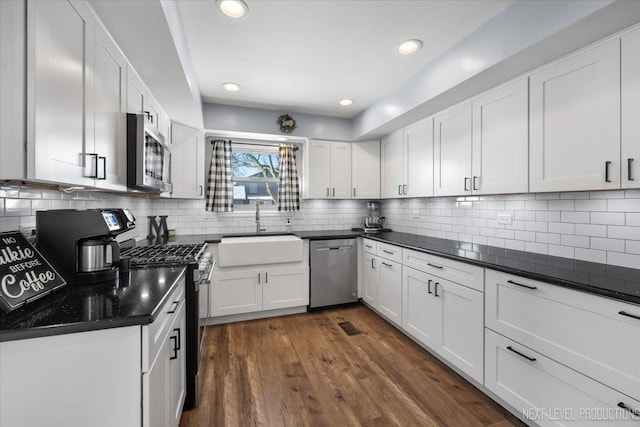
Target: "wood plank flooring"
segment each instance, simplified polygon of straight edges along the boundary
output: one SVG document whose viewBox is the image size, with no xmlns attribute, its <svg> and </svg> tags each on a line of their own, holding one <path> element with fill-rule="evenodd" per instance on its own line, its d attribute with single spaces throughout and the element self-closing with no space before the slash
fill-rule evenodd
<svg viewBox="0 0 640 427">
<path fill-rule="evenodd" d="M 180 427 L 248 426 L 500 426 L 525 425 L 466 381 L 363 305 L 354 306 L 296 315 L 209 327 L 203 354 L 203 387 L 200 404 L 196 409 L 183 412 Z M 348 336 L 337 324 L 346 321 L 351 322 L 362 334 Z"/>
</svg>

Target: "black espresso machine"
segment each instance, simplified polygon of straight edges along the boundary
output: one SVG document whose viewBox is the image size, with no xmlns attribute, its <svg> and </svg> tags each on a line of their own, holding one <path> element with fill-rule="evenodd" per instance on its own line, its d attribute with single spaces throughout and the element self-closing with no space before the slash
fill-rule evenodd
<svg viewBox="0 0 640 427">
<path fill-rule="evenodd" d="M 129 230 L 135 228 L 135 219 L 128 209 L 94 209 L 78 210 L 67 209 L 63 210 L 36 211 L 36 247 L 66 280 L 70 284 L 86 284 L 99 283 L 119 279 L 120 246 L 114 237 Z"/>
</svg>

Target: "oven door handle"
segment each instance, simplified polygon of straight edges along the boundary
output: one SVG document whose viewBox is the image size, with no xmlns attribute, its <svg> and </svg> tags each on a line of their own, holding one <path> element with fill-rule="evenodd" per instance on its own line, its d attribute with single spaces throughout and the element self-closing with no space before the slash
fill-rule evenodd
<svg viewBox="0 0 640 427">
<path fill-rule="evenodd" d="M 212 262 L 212 264 L 206 279 L 203 279 L 199 282 L 202 284 L 210 284 L 215 264 L 215 262 Z"/>
</svg>

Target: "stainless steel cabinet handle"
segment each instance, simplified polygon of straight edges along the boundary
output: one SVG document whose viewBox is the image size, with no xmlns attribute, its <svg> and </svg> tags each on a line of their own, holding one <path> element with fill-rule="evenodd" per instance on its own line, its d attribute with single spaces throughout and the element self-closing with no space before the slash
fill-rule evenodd
<svg viewBox="0 0 640 427">
<path fill-rule="evenodd" d="M 177 332 L 177 346 L 176 350 L 180 350 L 181 348 L 181 329 L 179 328 L 174 328 L 173 331 L 176 332 Z"/>
<path fill-rule="evenodd" d="M 438 288 L 439 282 L 435 282 L 434 287 L 434 293 L 435 297 L 439 297 L 438 292 Z"/>
<path fill-rule="evenodd" d="M 94 173 L 87 176 L 87 178 L 98 179 L 98 154 L 96 153 L 87 153 L 86 155 L 92 158 L 92 159 L 94 163 L 92 164 L 96 167 L 92 170 L 96 171 Z"/>
<path fill-rule="evenodd" d="M 430 278 L 428 281 L 428 293 L 431 294 L 432 294 L 431 287 L 432 280 Z"/>
<path fill-rule="evenodd" d="M 199 188 L 199 195 L 203 195 L 203 185 L 200 185 Z"/>
<path fill-rule="evenodd" d="M 427 263 L 427 265 L 428 265 L 435 268 L 442 269 L 443 269 L 443 266 L 436 265 L 431 263 Z"/>
<path fill-rule="evenodd" d="M 258 273 L 258 282 L 256 283 L 260 284 L 261 282 L 261 275 L 262 274 Z"/>
<path fill-rule="evenodd" d="M 330 188 L 328 187 L 325 189 L 327 190 L 326 195 L 328 198 L 330 194 Z"/>
<path fill-rule="evenodd" d="M 518 286 L 533 290 L 536 290 L 537 288 L 538 287 L 532 286 L 531 286 L 523 284 L 510 280 L 508 280 L 507 283 L 513 284 Z"/>
<path fill-rule="evenodd" d="M 384 262 L 382 262 L 382 266 L 383 265 L 390 268 L 393 266 L 390 264 L 388 264 Z"/>
<path fill-rule="evenodd" d="M 367 248 L 372 249 L 372 246 L 370 245 L 365 245 Z"/>
<path fill-rule="evenodd" d="M 394 255 L 394 252 L 383 249 L 382 248 L 382 252 L 392 255 Z"/>
<path fill-rule="evenodd" d="M 407 186 L 406 184 L 402 186 L 403 188 L 403 195 L 407 195 Z"/>
<path fill-rule="evenodd" d="M 173 348 L 172 350 L 173 354 L 174 355 L 170 356 L 170 360 L 174 360 L 177 359 L 177 355 L 178 347 L 177 343 L 178 341 L 178 337 L 173 335 L 169 338 L 173 341 Z"/>
<path fill-rule="evenodd" d="M 477 188 L 477 181 L 479 177 L 477 176 L 473 176 L 473 180 L 472 185 L 473 190 L 479 190 L 479 188 Z"/>
<path fill-rule="evenodd" d="M 398 195 L 402 195 L 402 185 L 398 185 Z"/>
<path fill-rule="evenodd" d="M 627 159 L 628 165 L 628 181 L 634 181 L 633 175 L 632 172 L 632 165 L 634 161 L 634 159 L 633 158 L 629 158 Z"/>
<path fill-rule="evenodd" d="M 371 260 L 371 268 L 374 269 L 375 269 L 375 267 L 374 263 L 375 259 L 373 257 Z"/>
<path fill-rule="evenodd" d="M 265 272 L 265 284 L 269 283 L 268 282 L 268 274 L 269 273 Z"/>
<path fill-rule="evenodd" d="M 507 349 L 526 359 L 530 361 L 536 361 L 536 358 L 533 358 L 526 355 L 514 349 L 510 346 L 508 346 Z"/>
<path fill-rule="evenodd" d="M 356 189 L 354 186 L 353 191 L 353 197 L 356 197 Z"/>
<path fill-rule="evenodd" d="M 465 177 L 464 180 L 464 191 L 469 191 L 468 186 L 467 184 L 470 179 L 469 177 Z"/>
<path fill-rule="evenodd" d="M 610 178 L 609 177 L 609 168 L 611 164 L 611 161 L 605 161 L 605 182 L 611 182 Z"/>
<path fill-rule="evenodd" d="M 335 197 L 335 188 L 333 188 L 332 191 L 332 197 Z"/>
</svg>

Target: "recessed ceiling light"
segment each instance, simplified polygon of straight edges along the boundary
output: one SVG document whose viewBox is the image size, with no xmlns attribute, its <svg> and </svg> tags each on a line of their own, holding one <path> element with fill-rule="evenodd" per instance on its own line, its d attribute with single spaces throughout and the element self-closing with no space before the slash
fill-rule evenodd
<svg viewBox="0 0 640 427">
<path fill-rule="evenodd" d="M 354 104 L 354 100 L 350 99 L 343 99 L 338 103 L 343 106 L 349 106 L 353 104 Z"/>
<path fill-rule="evenodd" d="M 416 39 L 407 40 L 402 42 L 397 48 L 397 52 L 402 55 L 408 55 L 414 53 L 419 50 L 422 46 L 422 42 Z"/>
<path fill-rule="evenodd" d="M 221 84 L 221 86 L 226 90 L 232 92 L 236 92 L 240 90 L 240 85 L 236 83 L 230 82 L 226 82 Z"/>
<path fill-rule="evenodd" d="M 220 10 L 227 16 L 233 18 L 240 18 L 244 16 L 248 11 L 248 6 L 244 1 L 240 0 L 217 0 L 217 4 Z"/>
</svg>

